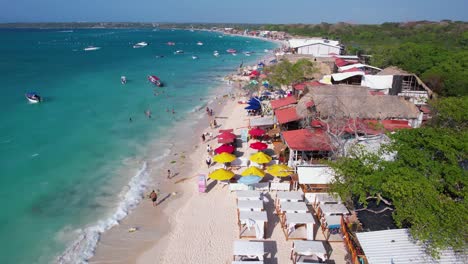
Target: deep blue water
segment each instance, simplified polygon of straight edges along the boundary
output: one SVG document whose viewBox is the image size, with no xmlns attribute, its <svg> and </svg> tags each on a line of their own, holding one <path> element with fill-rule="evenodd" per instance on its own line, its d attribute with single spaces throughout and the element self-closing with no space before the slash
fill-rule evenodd
<svg viewBox="0 0 468 264">
<path fill-rule="evenodd" d="M 130 29 L 121 30 L 111 29 L 77 30 L 67 31 L 30 29 L 26 30 L 0 30 L 0 49 L 1 101 L 0 122 L 0 197 L 2 204 L 0 215 L 0 249 L 0 263 L 48 263 L 55 260 L 80 234 L 76 231 L 98 221 L 116 205 L 102 202 L 116 200 L 124 184 L 132 175 L 122 175 L 121 171 L 133 171 L 134 175 L 141 166 L 127 161 L 136 159 L 146 151 L 147 141 L 156 139 L 185 114 L 203 103 L 210 91 L 220 84 L 221 77 L 237 68 L 241 62 L 246 63 L 264 55 L 263 51 L 274 47 L 273 43 L 238 37 L 222 36 L 218 33 L 162 30 L 158 31 Z M 44 102 L 37 104 L 29 104 L 23 95 L 30 91 L 36 91 L 44 98 Z M 159 76 L 165 84 L 165 88 L 156 88 L 145 79 L 150 73 Z M 252 57 L 245 57 L 240 51 L 236 57 L 225 52 L 228 48 L 256 52 Z M 131 45 L 141 41 L 149 42 L 149 46 L 134 50 Z M 102 48 L 95 51 L 83 51 L 90 44 Z M 120 75 L 127 75 L 128 83 L 124 86 L 120 82 Z M 149 119 L 143 114 L 147 108 L 153 112 L 153 118 Z M 213 57 L 213 50 L 219 50 L 221 57 Z M 175 116 L 165 111 L 173 108 L 177 110 Z M 175 55 L 174 50 L 184 50 L 184 54 Z M 175 46 L 165 45 L 169 41 L 176 42 Z M 193 60 L 192 55 L 198 56 L 199 60 Z M 196 45 L 199 40 L 205 45 Z"/>
</svg>

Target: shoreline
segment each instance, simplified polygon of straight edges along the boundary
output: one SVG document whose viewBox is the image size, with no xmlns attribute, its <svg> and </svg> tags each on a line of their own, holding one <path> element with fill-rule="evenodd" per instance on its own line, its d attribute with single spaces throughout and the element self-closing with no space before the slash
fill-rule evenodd
<svg viewBox="0 0 468 264">
<path fill-rule="evenodd" d="M 195 121 L 195 125 L 185 128 L 196 132 L 194 138 L 187 138 L 183 139 L 184 146 L 180 147 L 175 145 L 161 162 L 167 161 L 159 168 L 153 168 L 149 166 L 150 173 L 149 178 L 152 183 L 144 190 L 145 196 L 151 190 L 150 185 L 165 191 L 159 193 L 158 201 L 163 202 L 154 209 L 147 198 L 143 197 L 134 208 L 130 210 L 126 216 L 115 225 L 100 234 L 92 256 L 86 260 L 90 263 L 109 263 L 109 256 L 113 259 L 120 259 L 122 263 L 134 263 L 147 251 L 155 247 L 161 252 L 165 250 L 163 243 L 175 227 L 174 221 L 169 220 L 174 217 L 174 208 L 183 208 L 191 199 L 195 193 L 195 187 L 191 190 L 184 186 L 183 182 L 190 180 L 180 176 L 181 175 L 193 177 L 194 171 L 190 172 L 196 165 L 196 159 L 205 153 L 203 147 L 192 153 L 200 153 L 184 160 L 183 165 L 175 170 L 179 165 L 169 164 L 169 158 L 187 152 L 187 146 L 199 146 L 201 142 L 199 135 L 207 130 L 208 122 L 203 117 Z M 186 121 L 195 115 L 203 113 L 206 106 L 215 109 L 215 115 L 223 112 L 230 105 L 234 106 L 238 103 L 234 101 L 230 104 L 224 105 L 218 101 L 225 91 L 227 85 L 224 83 L 212 89 L 206 97 L 208 101 L 185 116 L 180 123 Z M 165 177 L 168 166 L 177 175 L 172 179 L 168 181 Z M 259 61 L 272 55 L 265 55 L 251 61 Z M 127 232 L 132 227 L 137 227 L 138 232 Z M 263 39 L 277 45 L 280 43 L 269 40 Z M 230 89 L 237 90 L 232 84 Z M 173 181 L 184 181 L 180 184 Z M 239 36 L 248 38 L 252 36 Z M 124 246 L 132 244 L 129 248 Z M 161 183 L 155 183 L 158 179 Z M 112 263 L 119 263 L 113 260 Z M 159 146 L 150 146 L 154 148 Z"/>
</svg>

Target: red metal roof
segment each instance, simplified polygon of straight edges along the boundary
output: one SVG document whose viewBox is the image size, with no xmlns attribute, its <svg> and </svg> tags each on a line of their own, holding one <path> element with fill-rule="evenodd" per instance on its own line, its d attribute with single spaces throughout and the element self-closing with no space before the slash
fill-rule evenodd
<svg viewBox="0 0 468 264">
<path fill-rule="evenodd" d="M 308 108 L 313 107 L 315 104 L 313 100 L 312 100 L 308 102 L 307 101 L 306 106 Z"/>
<path fill-rule="evenodd" d="M 386 130 L 393 131 L 401 129 L 409 129 L 413 128 L 409 125 L 407 120 L 382 120 L 381 122 Z"/>
<path fill-rule="evenodd" d="M 385 93 L 381 91 L 370 91 L 368 92 L 372 95 L 385 95 Z"/>
<path fill-rule="evenodd" d="M 346 72 L 350 72 L 363 71 L 361 69 L 355 67 L 348 69 L 340 72 L 344 73 Z"/>
<path fill-rule="evenodd" d="M 317 81 L 307 81 L 309 82 L 304 82 L 297 84 L 293 85 L 293 88 L 296 90 L 305 90 L 303 89 L 307 86 L 318 86 L 325 85 Z"/>
<path fill-rule="evenodd" d="M 311 126 L 315 128 L 324 128 L 326 127 L 326 123 L 323 122 L 319 120 L 312 120 L 311 122 Z"/>
<path fill-rule="evenodd" d="M 283 138 L 288 147 L 293 150 L 306 151 L 331 151 L 332 147 L 331 146 L 330 140 L 326 134 L 323 130 L 318 130 L 312 131 L 305 129 L 299 129 L 301 130 L 283 131 L 282 134 Z"/>
<path fill-rule="evenodd" d="M 280 124 L 284 124 L 289 122 L 296 121 L 301 119 L 302 118 L 298 116 L 296 111 L 296 107 L 291 107 L 287 108 L 275 110 L 275 115 L 277 119 Z"/>
<path fill-rule="evenodd" d="M 425 114 L 429 114 L 431 113 L 431 109 L 427 106 L 424 106 L 424 105 L 420 107 L 420 110 Z"/>
<path fill-rule="evenodd" d="M 291 104 L 296 104 L 297 102 L 296 98 L 293 96 L 289 96 L 284 98 L 276 100 L 273 100 L 270 102 L 273 110 L 277 109 L 281 107 L 287 106 Z"/>
</svg>

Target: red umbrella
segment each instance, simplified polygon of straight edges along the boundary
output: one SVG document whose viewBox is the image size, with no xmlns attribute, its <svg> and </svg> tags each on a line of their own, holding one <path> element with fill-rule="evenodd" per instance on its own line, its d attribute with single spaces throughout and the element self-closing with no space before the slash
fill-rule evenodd
<svg viewBox="0 0 468 264">
<path fill-rule="evenodd" d="M 255 129 L 251 129 L 249 132 L 250 135 L 253 136 L 261 136 L 265 134 L 265 131 L 263 129 L 257 128 L 253 128 Z"/>
<path fill-rule="evenodd" d="M 222 139 L 218 138 L 218 143 L 222 144 L 233 143 L 234 141 L 234 139 L 230 138 Z"/>
<path fill-rule="evenodd" d="M 225 145 L 222 145 L 214 150 L 216 154 L 219 154 L 225 152 L 229 153 L 233 153 L 235 148 L 233 146 L 224 144 Z"/>
<path fill-rule="evenodd" d="M 251 144 L 250 143 L 250 147 L 253 149 L 258 150 L 263 150 L 268 148 L 267 144 L 260 142 L 256 142 Z"/>
<path fill-rule="evenodd" d="M 236 139 L 237 137 L 236 135 L 230 132 L 224 132 L 218 135 L 218 139 Z"/>
</svg>

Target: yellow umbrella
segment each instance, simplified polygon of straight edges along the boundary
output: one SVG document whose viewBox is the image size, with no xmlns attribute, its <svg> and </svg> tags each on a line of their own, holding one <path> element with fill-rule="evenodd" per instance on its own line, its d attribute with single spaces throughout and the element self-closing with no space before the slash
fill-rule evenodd
<svg viewBox="0 0 468 264">
<path fill-rule="evenodd" d="M 219 181 L 227 180 L 231 179 L 235 174 L 233 172 L 220 168 L 222 169 L 218 169 L 209 174 L 209 178 L 213 179 L 214 180 L 221 180 Z"/>
<path fill-rule="evenodd" d="M 231 162 L 237 159 L 235 155 L 224 152 L 215 156 L 214 156 L 213 160 L 216 162 L 221 163 L 226 163 Z"/>
<path fill-rule="evenodd" d="M 285 177 L 289 176 L 293 173 L 293 169 L 283 164 L 273 164 L 275 165 L 270 166 L 267 168 L 267 172 L 273 176 L 278 177 Z"/>
<path fill-rule="evenodd" d="M 272 158 L 266 154 L 262 152 L 258 152 L 250 156 L 249 160 L 259 164 L 268 163 L 272 160 Z"/>
<path fill-rule="evenodd" d="M 265 172 L 262 170 L 256 167 L 250 167 L 246 169 L 240 174 L 243 176 L 250 176 L 252 175 L 262 177 L 265 175 Z"/>
</svg>

